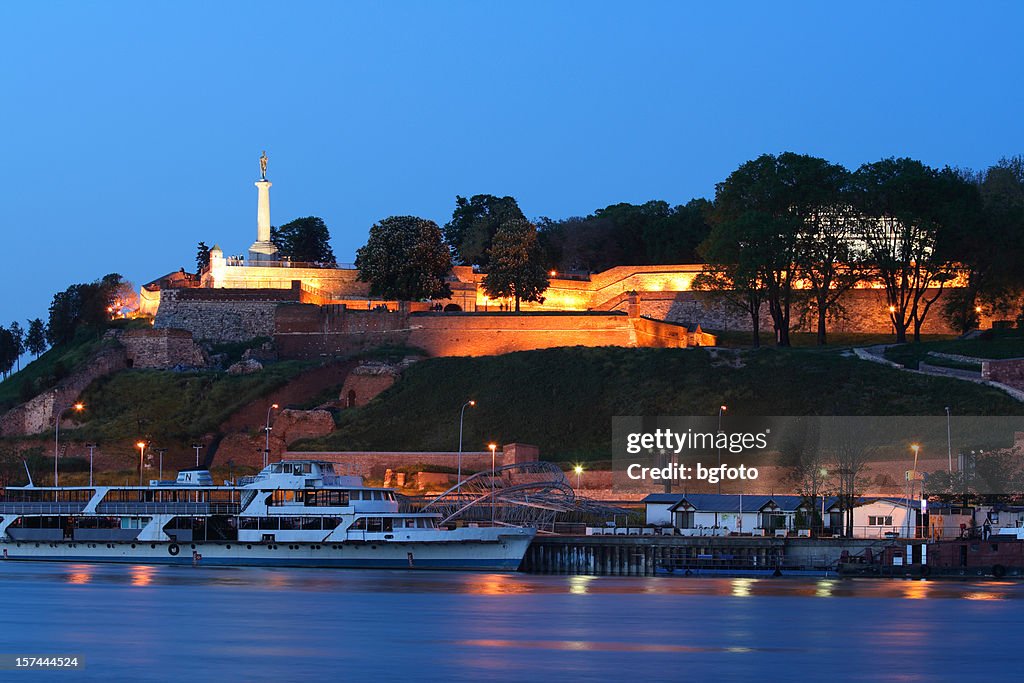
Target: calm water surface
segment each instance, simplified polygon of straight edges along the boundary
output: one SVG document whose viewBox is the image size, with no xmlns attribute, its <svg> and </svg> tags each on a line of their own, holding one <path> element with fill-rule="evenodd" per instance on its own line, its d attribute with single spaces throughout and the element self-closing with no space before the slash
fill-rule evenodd
<svg viewBox="0 0 1024 683">
<path fill-rule="evenodd" d="M 824 680 L 944 681 L 1021 680 L 1024 672 L 1024 584 L 854 579 L 750 579 L 581 577 L 308 569 L 210 568 L 0 562 L 0 652 L 8 654 L 83 654 L 88 668 L 76 673 L 0 672 L 4 680 L 150 680 L 295 681 L 312 676 L 322 680 L 491 680 L 527 681 L 626 680 L 633 681 Z"/>
</svg>

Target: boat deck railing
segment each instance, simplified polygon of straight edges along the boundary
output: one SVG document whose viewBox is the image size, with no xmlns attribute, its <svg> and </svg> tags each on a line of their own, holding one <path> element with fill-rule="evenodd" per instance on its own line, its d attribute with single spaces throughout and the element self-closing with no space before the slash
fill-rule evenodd
<svg viewBox="0 0 1024 683">
<path fill-rule="evenodd" d="M 128 502 L 124 503 L 102 503 L 97 506 L 97 514 L 167 514 L 190 515 L 236 515 L 240 510 L 242 505 L 235 503 L 198 503 L 174 502 L 166 503 L 144 502 Z"/>
<path fill-rule="evenodd" d="M 74 514 L 81 513 L 86 505 L 86 502 L 5 502 L 0 504 L 0 514 L 24 514 L 47 515 Z"/>
</svg>

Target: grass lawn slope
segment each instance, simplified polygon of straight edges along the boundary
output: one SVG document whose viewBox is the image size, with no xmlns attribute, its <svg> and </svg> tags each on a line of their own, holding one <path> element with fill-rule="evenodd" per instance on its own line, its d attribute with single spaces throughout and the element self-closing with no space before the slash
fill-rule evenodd
<svg viewBox="0 0 1024 683">
<path fill-rule="evenodd" d="M 558 461 L 608 459 L 613 415 L 713 415 L 724 402 L 734 415 L 943 415 L 945 405 L 955 405 L 957 414 L 1024 415 L 1024 406 L 997 389 L 951 379 L 915 375 L 857 359 L 838 349 L 769 349 L 738 351 L 574 347 L 524 352 L 492 357 L 431 359 L 412 366 L 396 385 L 365 407 L 342 412 L 335 434 L 292 446 L 304 450 L 457 450 L 459 409 L 470 397 L 479 403 L 465 413 L 464 450 L 484 450 L 487 441 L 532 443 L 541 446 L 543 458 Z"/>
</svg>

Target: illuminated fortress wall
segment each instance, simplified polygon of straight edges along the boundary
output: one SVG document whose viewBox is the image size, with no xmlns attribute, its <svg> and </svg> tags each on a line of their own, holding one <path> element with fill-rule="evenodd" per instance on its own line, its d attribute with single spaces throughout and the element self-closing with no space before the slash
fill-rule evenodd
<svg viewBox="0 0 1024 683">
<path fill-rule="evenodd" d="M 637 292 L 638 302 L 634 315 L 684 326 L 687 330 L 643 324 L 645 330 L 657 330 L 653 336 L 612 317 L 547 317 L 495 318 L 491 314 L 508 311 L 512 303 L 487 299 L 481 285 L 482 275 L 467 267 L 454 267 L 450 283 L 454 296 L 443 302 L 479 316 L 479 320 L 449 314 L 406 321 L 396 327 L 378 320 L 371 324 L 351 316 L 385 306 L 393 313 L 422 311 L 430 305 L 423 302 L 405 303 L 367 299 L 368 284 L 356 281 L 356 270 L 251 266 L 235 265 L 233 260 L 218 256 L 200 287 L 143 291 L 147 307 L 156 311 L 155 327 L 188 329 L 198 340 L 241 341 L 259 336 L 278 336 L 305 358 L 316 345 L 320 354 L 347 352 L 381 342 L 414 344 L 438 355 L 475 355 L 566 345 L 681 345 L 680 340 L 705 344 L 691 335 L 698 327 L 709 332 L 751 330 L 750 316 L 719 293 L 692 290 L 692 282 L 701 269 L 699 264 L 672 266 L 621 266 L 580 279 L 553 276 L 543 303 L 522 302 L 523 313 L 629 313 L 631 292 Z M 828 320 L 830 332 L 893 333 L 883 290 L 867 287 L 850 291 L 841 298 Z M 319 342 L 297 341 L 298 331 L 281 329 L 275 319 L 279 302 L 298 302 L 323 306 L 324 312 L 315 314 L 323 331 Z M 799 291 L 792 313 L 793 331 L 813 332 L 817 327 L 813 307 Z M 923 334 L 953 334 L 941 313 L 942 298 L 934 304 L 922 330 Z M 766 303 L 760 318 L 761 330 L 770 333 L 772 324 Z M 342 327 L 331 328 L 333 316 L 348 320 Z M 993 321 L 982 319 L 983 327 Z M 315 334 L 313 328 L 301 334 Z"/>
</svg>

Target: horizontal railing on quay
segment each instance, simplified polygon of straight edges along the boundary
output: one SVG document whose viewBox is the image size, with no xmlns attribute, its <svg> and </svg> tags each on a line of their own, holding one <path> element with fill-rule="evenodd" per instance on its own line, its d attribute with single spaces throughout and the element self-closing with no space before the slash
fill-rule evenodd
<svg viewBox="0 0 1024 683">
<path fill-rule="evenodd" d="M 682 528 L 663 526 L 622 526 L 586 527 L 584 535 L 597 536 L 607 535 L 628 536 L 672 536 L 702 538 L 781 538 L 792 539 L 797 538 L 883 540 L 914 540 L 952 538 L 960 538 L 959 531 L 955 533 L 948 529 L 928 529 L 924 527 L 886 527 L 857 525 L 852 528 L 852 533 L 848 534 L 846 529 L 816 528 L 789 528 L 767 529 L 757 528 L 750 531 L 739 531 L 723 527 L 708 526 L 704 527 Z M 572 534 L 576 532 L 559 529 L 556 533 Z"/>
</svg>

